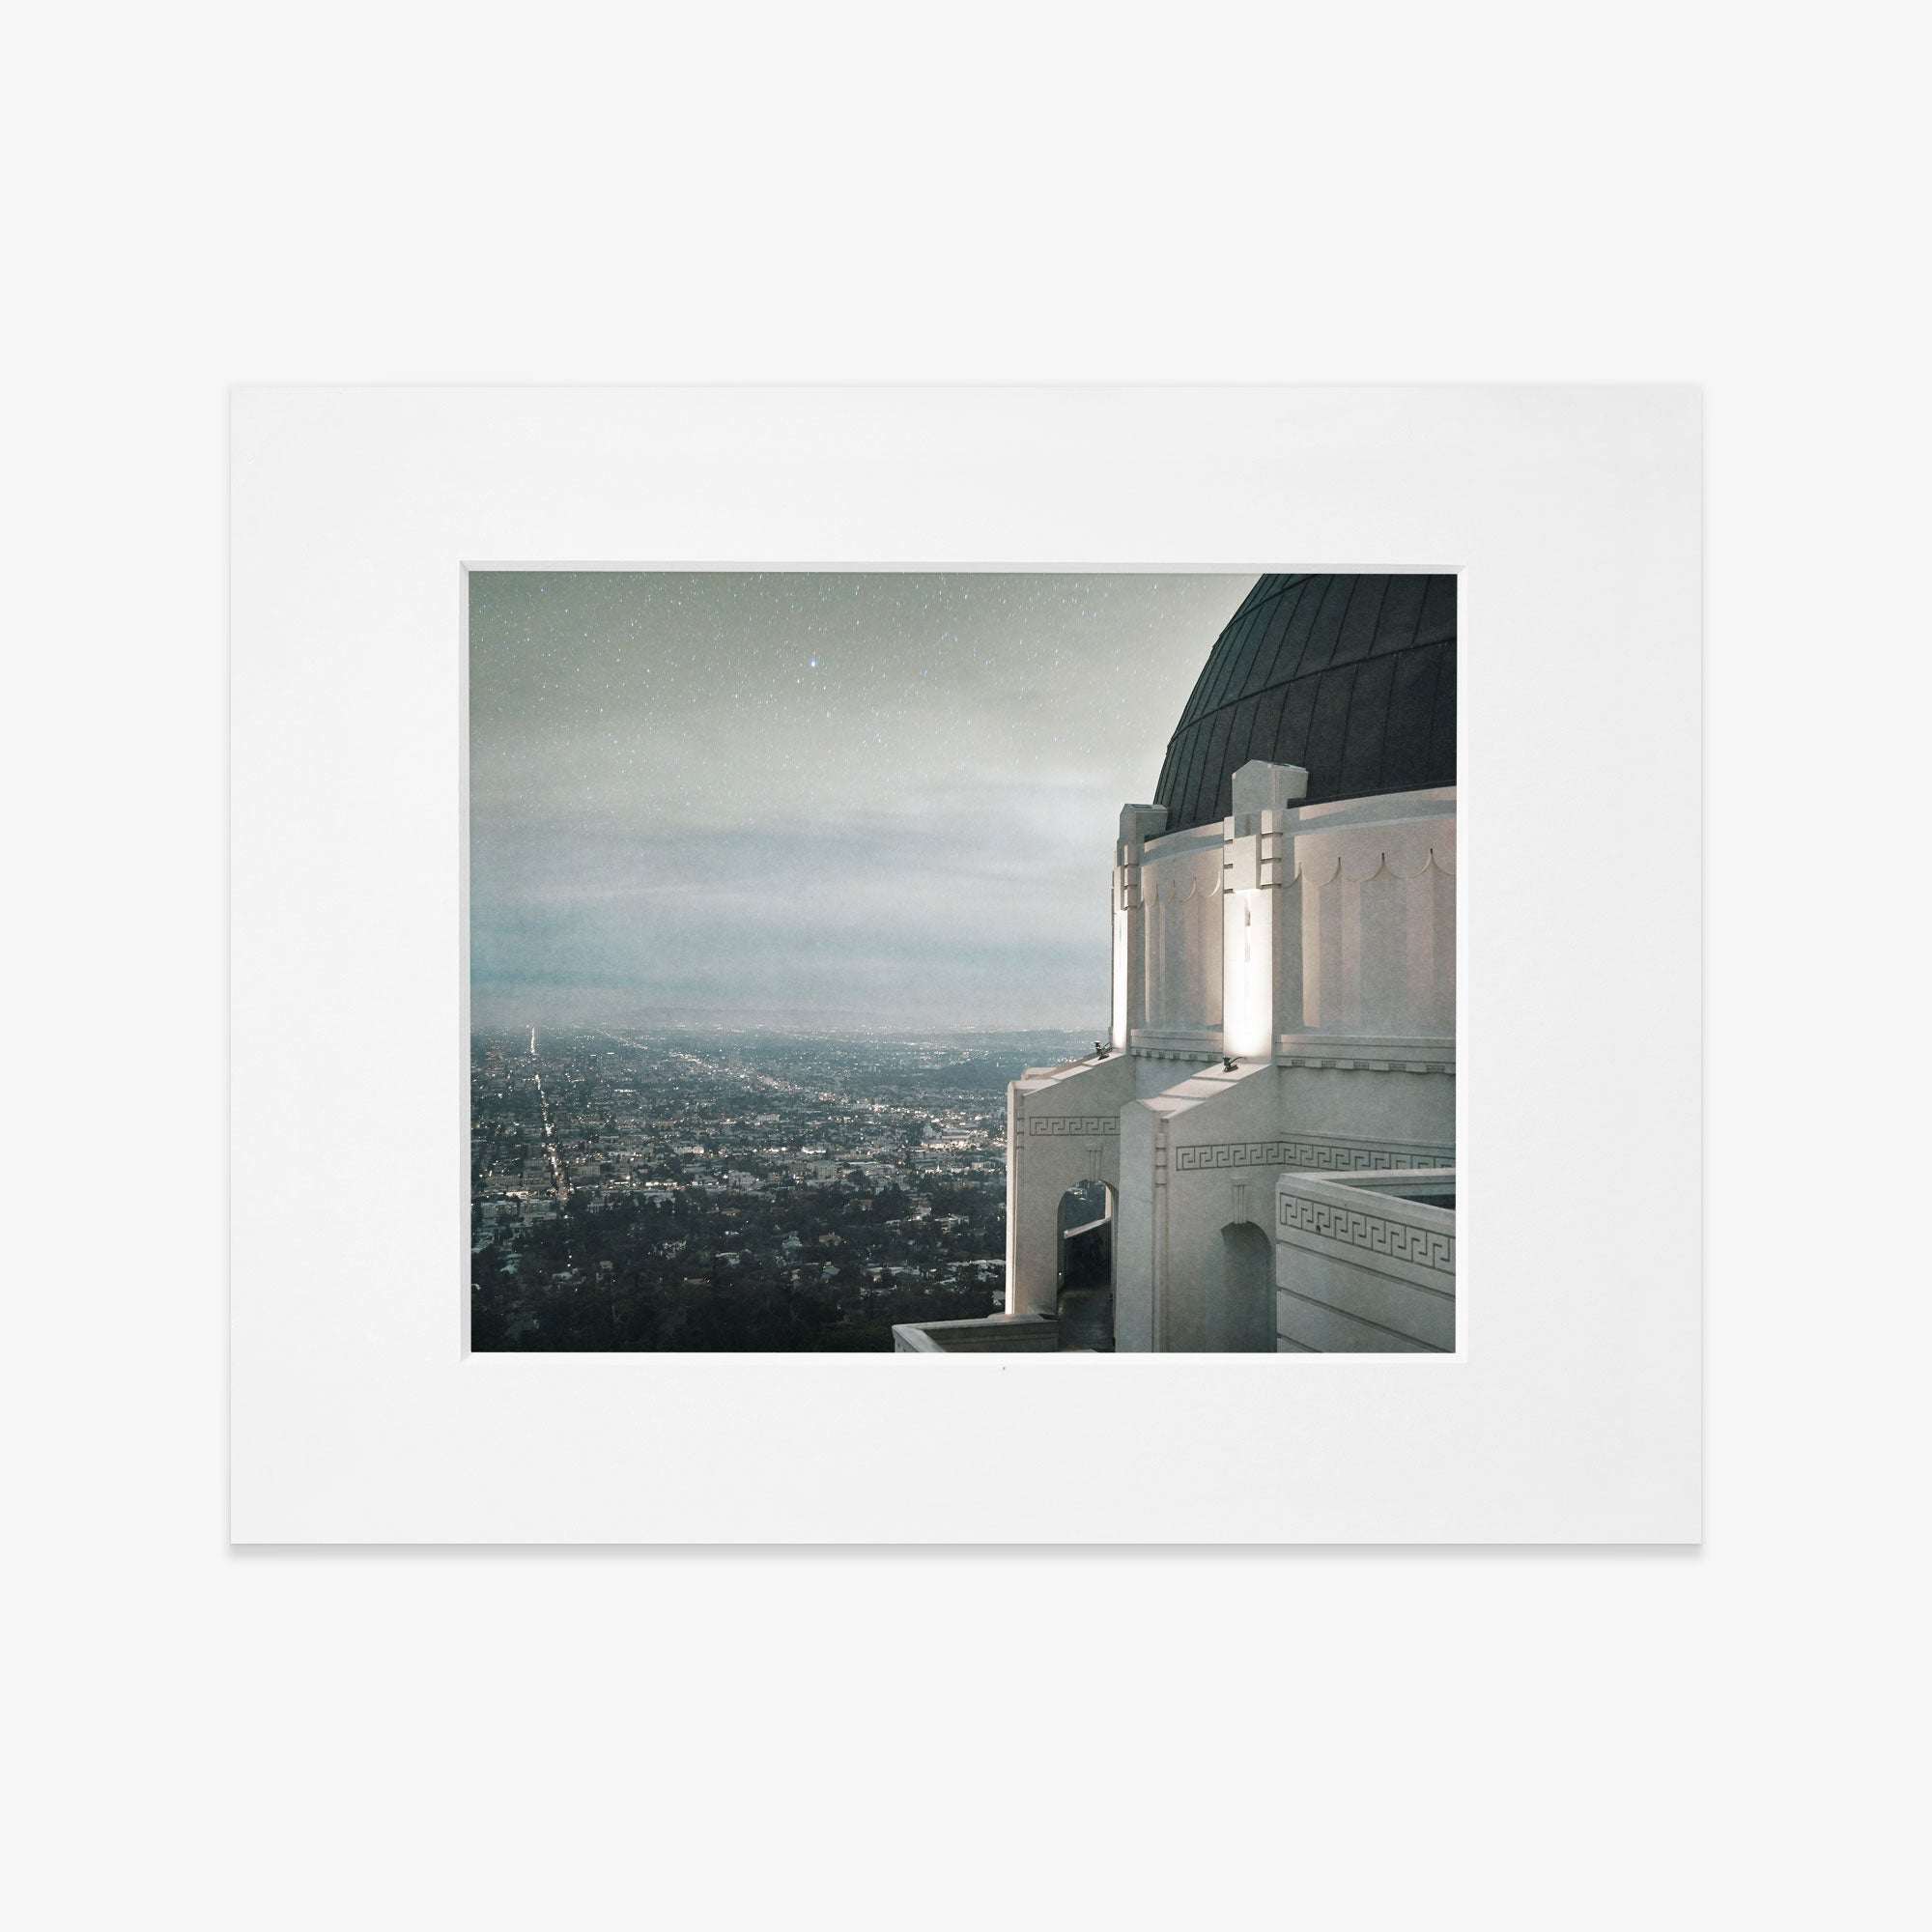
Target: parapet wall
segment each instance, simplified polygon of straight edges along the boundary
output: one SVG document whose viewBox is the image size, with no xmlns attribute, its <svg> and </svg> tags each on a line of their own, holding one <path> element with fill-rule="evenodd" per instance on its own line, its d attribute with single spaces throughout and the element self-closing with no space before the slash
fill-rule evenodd
<svg viewBox="0 0 1932 1932">
<path fill-rule="evenodd" d="M 1274 1187 L 1278 1348 L 1290 1351 L 1349 1352 L 1447 1351 L 1455 1348 L 1455 1168 L 1436 1167 L 1343 1177 L 1295 1172 L 1282 1175 Z"/>
</svg>

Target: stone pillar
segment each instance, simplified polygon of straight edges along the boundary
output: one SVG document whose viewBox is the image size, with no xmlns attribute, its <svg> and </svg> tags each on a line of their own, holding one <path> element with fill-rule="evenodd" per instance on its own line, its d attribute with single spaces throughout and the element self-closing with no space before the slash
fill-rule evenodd
<svg viewBox="0 0 1932 1932">
<path fill-rule="evenodd" d="M 1133 1031 L 1145 1025 L 1146 972 L 1145 959 L 1146 933 L 1140 888 L 1142 857 L 1146 839 L 1160 836 L 1166 824 L 1166 807 L 1129 804 L 1122 809 L 1113 876 L 1111 1043 L 1117 1052 L 1128 1051 Z"/>
<path fill-rule="evenodd" d="M 1007 1313 L 1010 1315 L 1053 1315 L 1057 1309 L 1059 1244 L 1058 1213 L 1061 1197 L 1070 1182 L 1050 1169 L 1056 1150 L 1053 1143 L 1037 1136 L 1030 1144 L 1016 1085 L 1009 1094 L 1009 1162 L 1007 1212 Z"/>
<path fill-rule="evenodd" d="M 1299 921 L 1289 917 L 1293 907 L 1289 829 L 1292 803 L 1305 796 L 1308 775 L 1304 768 L 1253 760 L 1233 774 L 1231 817 L 1224 821 L 1223 884 L 1223 1053 L 1239 1060 L 1272 1059 L 1280 1033 L 1299 1028 L 1299 1013 L 1282 1010 L 1299 975 L 1286 976 L 1282 969 L 1299 955 Z"/>
<path fill-rule="evenodd" d="M 1127 1105 L 1121 1116 L 1119 1205 L 1114 1238 L 1114 1306 L 1116 1352 L 1147 1352 L 1157 1349 L 1158 1259 L 1165 1224 L 1165 1129 L 1158 1110 L 1143 1102 Z"/>
</svg>

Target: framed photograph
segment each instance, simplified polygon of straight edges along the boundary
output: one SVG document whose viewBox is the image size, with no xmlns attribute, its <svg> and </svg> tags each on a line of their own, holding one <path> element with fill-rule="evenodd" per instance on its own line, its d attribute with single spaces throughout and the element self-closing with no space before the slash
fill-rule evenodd
<svg viewBox="0 0 1932 1932">
<path fill-rule="evenodd" d="M 1699 1524 L 1699 407 L 1685 388 L 243 389 L 233 400 L 234 863 L 232 1533 L 239 1542 L 1689 1542 Z"/>
</svg>

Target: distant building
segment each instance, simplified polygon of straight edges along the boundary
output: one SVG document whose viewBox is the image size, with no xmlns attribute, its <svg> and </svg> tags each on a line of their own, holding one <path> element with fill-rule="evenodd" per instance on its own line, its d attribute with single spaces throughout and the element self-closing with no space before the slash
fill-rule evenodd
<svg viewBox="0 0 1932 1932">
<path fill-rule="evenodd" d="M 1114 857 L 1111 1027 L 1092 1058 L 1030 1071 L 1009 1089 L 1006 1312 L 975 1321 L 902 1325 L 894 1331 L 900 1350 L 1429 1351 L 1455 1348 L 1456 583 L 1452 576 L 1264 576 L 1215 642 L 1170 742 L 1151 804 L 1123 807 Z M 1105 1189 L 1101 1217 L 1068 1226 L 1067 1196 L 1095 1181 Z"/>
</svg>

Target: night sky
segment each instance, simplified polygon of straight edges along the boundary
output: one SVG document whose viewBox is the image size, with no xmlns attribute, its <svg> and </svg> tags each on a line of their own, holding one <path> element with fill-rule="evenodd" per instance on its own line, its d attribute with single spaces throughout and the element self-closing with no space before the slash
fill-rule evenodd
<svg viewBox="0 0 1932 1932">
<path fill-rule="evenodd" d="M 1100 1035 L 1107 1022 L 1109 864 L 1120 805 L 1151 798 L 1167 740 L 1214 639 L 1254 581 L 1253 576 L 475 572 L 469 577 L 472 1019 L 478 1026 L 682 1019 L 909 1028 L 1061 1027 Z"/>
</svg>

